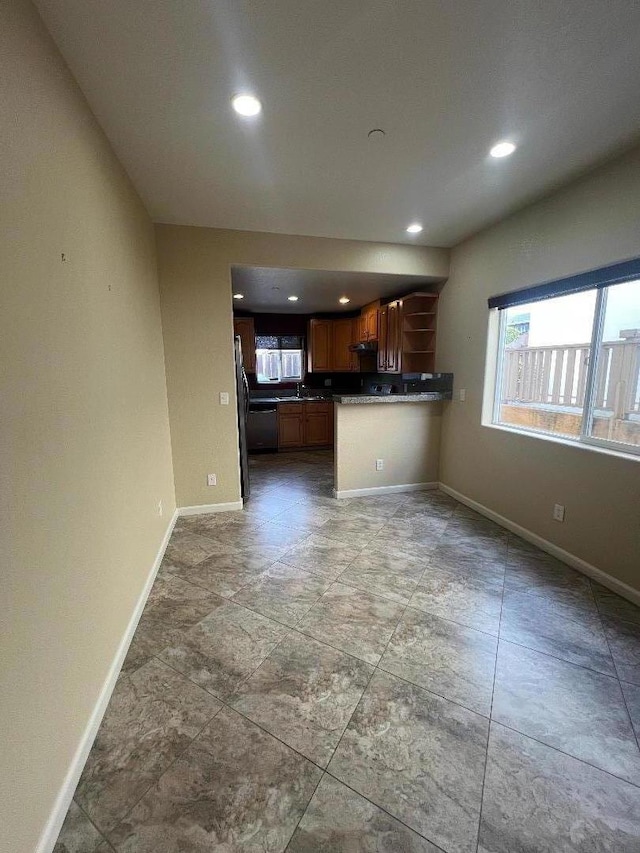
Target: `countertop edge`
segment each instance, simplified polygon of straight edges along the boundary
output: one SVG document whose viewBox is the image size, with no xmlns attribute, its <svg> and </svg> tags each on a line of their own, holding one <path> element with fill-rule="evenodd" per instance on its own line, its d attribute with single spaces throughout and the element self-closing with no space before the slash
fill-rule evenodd
<svg viewBox="0 0 640 853">
<path fill-rule="evenodd" d="M 378 395 L 334 395 L 333 399 L 334 403 L 350 405 L 375 404 L 412 403 L 423 403 L 438 402 L 451 399 L 451 395 L 443 393 L 435 392 L 431 394 L 400 394 Z"/>
</svg>

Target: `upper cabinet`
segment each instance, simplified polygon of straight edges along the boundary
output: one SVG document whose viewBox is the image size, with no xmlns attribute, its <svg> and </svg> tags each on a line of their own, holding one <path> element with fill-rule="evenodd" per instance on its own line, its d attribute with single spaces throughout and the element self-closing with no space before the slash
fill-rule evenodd
<svg viewBox="0 0 640 853">
<path fill-rule="evenodd" d="M 433 373 L 435 366 L 435 342 L 438 293 L 412 293 L 381 308 L 379 314 L 379 333 L 378 368 L 379 372 L 400 373 Z"/>
<path fill-rule="evenodd" d="M 360 317 L 358 319 L 358 340 L 361 342 L 371 342 L 378 341 L 379 337 L 379 332 L 378 328 L 379 322 L 380 301 L 376 301 L 367 305 L 362 308 Z"/>
<path fill-rule="evenodd" d="M 358 318 L 345 318 L 332 321 L 333 329 L 333 365 L 332 370 L 340 372 L 357 371 L 359 367 L 357 354 L 350 351 L 350 346 L 357 342 L 357 330 Z"/>
<path fill-rule="evenodd" d="M 332 320 L 313 319 L 309 321 L 308 334 L 308 368 L 309 372 L 330 372 L 332 368 Z"/>
<path fill-rule="evenodd" d="M 234 318 L 234 335 L 240 335 L 244 369 L 248 372 L 255 373 L 256 369 L 256 355 L 254 317 L 243 317 L 241 318 Z"/>
<path fill-rule="evenodd" d="M 308 340 L 308 368 L 310 372 L 346 372 L 357 371 L 359 367 L 357 354 L 351 352 L 349 347 L 358 341 L 358 324 L 359 318 L 342 318 L 337 320 L 321 319 L 313 319 L 309 321 Z"/>
</svg>

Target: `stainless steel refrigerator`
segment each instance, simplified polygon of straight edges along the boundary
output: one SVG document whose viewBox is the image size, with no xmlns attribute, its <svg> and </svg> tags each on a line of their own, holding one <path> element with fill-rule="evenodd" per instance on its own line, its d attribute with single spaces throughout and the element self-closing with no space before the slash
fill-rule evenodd
<svg viewBox="0 0 640 853">
<path fill-rule="evenodd" d="M 249 389 L 247 377 L 243 365 L 241 341 L 240 336 L 235 336 L 235 345 L 236 388 L 237 392 L 238 416 L 239 447 L 241 479 L 241 493 L 244 501 L 248 500 L 250 493 L 250 483 L 247 438 L 247 422 L 249 410 Z"/>
</svg>

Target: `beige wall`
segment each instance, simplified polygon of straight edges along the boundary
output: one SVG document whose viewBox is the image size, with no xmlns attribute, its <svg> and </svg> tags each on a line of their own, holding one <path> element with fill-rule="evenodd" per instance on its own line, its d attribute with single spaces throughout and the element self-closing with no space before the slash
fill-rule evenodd
<svg viewBox="0 0 640 853">
<path fill-rule="evenodd" d="M 437 482 L 442 414 L 442 402 L 422 403 L 335 404 L 335 490 L 339 493 L 379 487 Z M 383 471 L 377 471 L 375 466 L 377 459 L 384 459 Z"/>
<path fill-rule="evenodd" d="M 0 468 L 2 472 L 1 585 L 0 696 L 0 851 L 33 853 L 89 719 L 175 508 L 153 230 L 147 215 L 30 3 L 23 0 L 3 2 L 0 37 L 0 121 L 2 128 L 0 346 Z M 157 515 L 160 499 L 164 505 L 164 517 Z"/>
<path fill-rule="evenodd" d="M 233 264 L 278 267 L 390 273 L 447 277 L 449 250 L 420 247 L 177 226 L 159 225 L 156 229 L 174 468 L 178 506 L 186 506 L 232 502 L 239 499 L 238 461 L 230 269 Z M 231 392 L 231 406 L 219 406 L 220 391 Z M 218 486 L 206 487 L 206 473 L 216 473 Z"/>
<path fill-rule="evenodd" d="M 453 250 L 451 276 L 440 297 L 437 369 L 454 371 L 456 388 L 467 388 L 467 402 L 450 404 L 445 415 L 440 473 L 442 482 L 628 584 L 640 590 L 640 462 L 606 455 L 592 451 L 480 426 L 488 315 L 486 297 L 640 255 L 640 148 L 632 152 L 467 241 Z M 566 521 L 561 524 L 551 520 L 552 505 L 557 502 L 566 505 Z"/>
</svg>

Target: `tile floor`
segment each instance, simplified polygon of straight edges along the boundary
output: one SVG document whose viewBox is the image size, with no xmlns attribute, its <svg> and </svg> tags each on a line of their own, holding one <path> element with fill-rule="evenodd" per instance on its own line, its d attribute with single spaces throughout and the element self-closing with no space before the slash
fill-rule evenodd
<svg viewBox="0 0 640 853">
<path fill-rule="evenodd" d="M 605 853 L 639 853 L 640 844 L 640 610 L 438 491 L 336 501 L 331 497 L 332 457 L 325 451 L 252 458 L 253 494 L 245 512 L 180 518 L 58 841 L 55 853 L 197 853 L 201 851 L 393 853 Z"/>
</svg>

